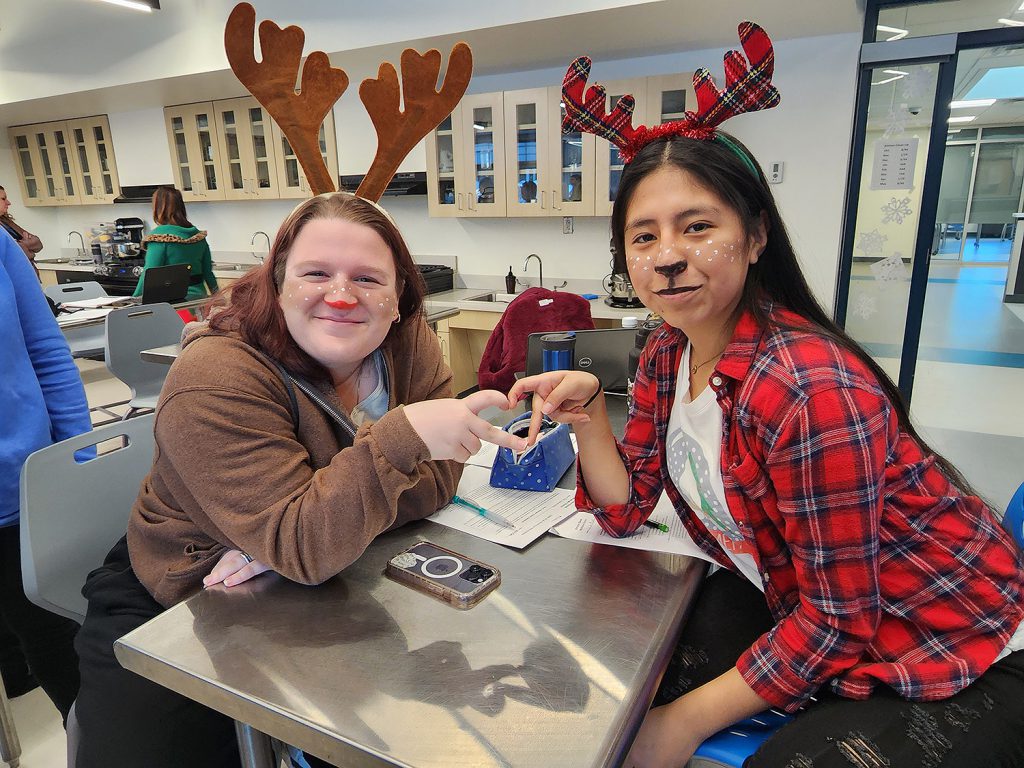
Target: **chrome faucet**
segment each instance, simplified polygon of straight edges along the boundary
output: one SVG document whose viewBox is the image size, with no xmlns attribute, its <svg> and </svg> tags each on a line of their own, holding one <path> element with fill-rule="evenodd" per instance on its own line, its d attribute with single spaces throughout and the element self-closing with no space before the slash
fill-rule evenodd
<svg viewBox="0 0 1024 768">
<path fill-rule="evenodd" d="M 271 241 L 268 234 L 263 231 L 257 231 L 253 233 L 251 239 L 250 244 L 253 245 L 257 236 L 261 235 L 266 239 L 267 249 L 268 254 L 271 247 Z M 264 261 L 264 257 L 261 255 L 257 257 L 262 265 Z"/>
<path fill-rule="evenodd" d="M 543 267 L 541 258 L 536 254 L 529 254 L 525 261 L 523 268 L 523 273 L 525 274 L 528 268 L 529 263 L 531 259 L 536 259 L 538 264 L 539 276 L 539 287 L 543 288 Z"/>
<path fill-rule="evenodd" d="M 86 249 L 83 236 L 79 231 L 73 230 L 68 233 L 68 243 L 70 244 L 72 239 L 72 235 L 77 235 L 79 238 L 81 246 L 79 250 L 79 257 L 83 258 L 88 255 L 88 251 Z"/>
</svg>

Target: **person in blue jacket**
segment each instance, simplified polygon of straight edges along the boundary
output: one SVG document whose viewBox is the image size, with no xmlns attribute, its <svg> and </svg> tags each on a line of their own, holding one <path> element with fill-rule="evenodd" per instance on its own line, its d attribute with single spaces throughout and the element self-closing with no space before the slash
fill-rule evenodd
<svg viewBox="0 0 1024 768">
<path fill-rule="evenodd" d="M 72 644 L 79 625 L 30 603 L 24 592 L 21 574 L 19 515 L 19 484 L 21 468 L 29 454 L 47 445 L 92 430 L 83 383 L 32 267 L 17 244 L 6 232 L 0 232 L 0 365 L 0 401 L 3 405 L 5 425 L 0 432 L 0 617 L 17 638 L 33 674 L 65 720 L 79 687 L 78 659 Z"/>
</svg>

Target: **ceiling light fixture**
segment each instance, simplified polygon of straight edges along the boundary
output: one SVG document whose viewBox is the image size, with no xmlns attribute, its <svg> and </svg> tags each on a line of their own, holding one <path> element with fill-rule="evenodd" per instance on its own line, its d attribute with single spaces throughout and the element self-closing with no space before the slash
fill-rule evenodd
<svg viewBox="0 0 1024 768">
<path fill-rule="evenodd" d="M 155 10 L 160 10 L 159 0 L 100 0 L 103 2 L 143 12 L 149 13 Z"/>
<path fill-rule="evenodd" d="M 886 41 L 893 41 L 902 39 L 909 34 L 909 30 L 881 25 L 876 25 L 876 30 L 883 32 L 894 33 L 893 36 L 886 38 Z"/>
<path fill-rule="evenodd" d="M 888 74 L 897 75 L 903 77 L 909 75 L 909 73 L 904 71 L 892 69 L 886 69 L 882 71 Z"/>
<path fill-rule="evenodd" d="M 964 123 L 969 122 L 975 120 L 977 116 L 959 116 L 955 117 L 951 117 L 948 119 L 948 123 Z"/>
<path fill-rule="evenodd" d="M 1024 27 L 1024 21 L 1010 19 L 1004 18 L 996 19 L 998 23 L 1008 26 L 1019 27 Z"/>
<path fill-rule="evenodd" d="M 897 80 L 902 79 L 903 75 L 895 75 L 883 80 L 871 83 L 872 86 L 883 85 Z"/>
<path fill-rule="evenodd" d="M 990 98 L 988 99 L 982 99 L 966 100 L 952 101 L 949 105 L 951 109 L 964 108 L 987 107 L 991 106 L 996 102 L 996 98 Z"/>
</svg>

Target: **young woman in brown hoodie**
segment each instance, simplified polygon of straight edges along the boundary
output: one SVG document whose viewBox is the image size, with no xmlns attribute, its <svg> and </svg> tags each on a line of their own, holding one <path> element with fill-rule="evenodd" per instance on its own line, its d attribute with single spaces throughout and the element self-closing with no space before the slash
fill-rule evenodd
<svg viewBox="0 0 1024 768">
<path fill-rule="evenodd" d="M 316 585 L 353 563 L 378 533 L 433 513 L 451 500 L 461 474 L 461 464 L 487 440 L 521 451 L 526 443 L 481 420 L 476 412 L 490 404 L 508 408 L 503 394 L 486 390 L 461 400 L 452 399 L 452 374 L 422 313 L 424 285 L 404 241 L 390 218 L 377 205 L 341 192 L 304 201 L 282 224 L 265 264 L 216 297 L 210 322 L 187 334 L 181 355 L 169 371 L 155 416 L 155 461 L 132 511 L 127 534 L 85 584 L 90 610 L 78 639 L 83 684 L 75 707 L 81 735 L 77 758 L 79 768 L 116 765 L 122 768 L 237 765 L 237 749 L 230 719 L 120 668 L 111 649 L 117 638 L 200 589 L 216 563 L 222 563 L 215 581 L 238 571 L 232 583 L 267 567 L 295 581 Z"/>
</svg>

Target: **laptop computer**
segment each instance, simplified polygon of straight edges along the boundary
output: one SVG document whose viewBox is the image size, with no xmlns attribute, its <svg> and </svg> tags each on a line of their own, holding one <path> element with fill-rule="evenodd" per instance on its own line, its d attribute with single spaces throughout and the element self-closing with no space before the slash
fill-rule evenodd
<svg viewBox="0 0 1024 768">
<path fill-rule="evenodd" d="M 147 268 L 144 274 L 141 304 L 148 304 L 165 302 L 171 304 L 183 302 L 186 297 L 190 282 L 191 268 L 186 264 L 176 264 L 164 266 Z"/>
<path fill-rule="evenodd" d="M 575 331 L 576 337 L 573 364 L 574 368 L 592 373 L 598 377 L 605 390 L 626 392 L 629 353 L 633 349 L 637 328 L 615 328 Z M 529 334 L 527 348 L 526 375 L 533 375 L 543 371 L 541 337 L 554 331 Z"/>
</svg>

